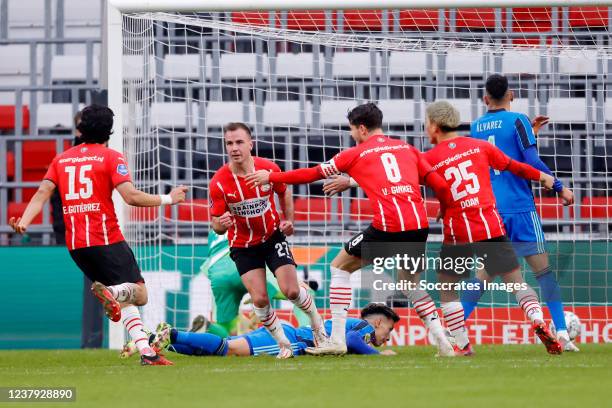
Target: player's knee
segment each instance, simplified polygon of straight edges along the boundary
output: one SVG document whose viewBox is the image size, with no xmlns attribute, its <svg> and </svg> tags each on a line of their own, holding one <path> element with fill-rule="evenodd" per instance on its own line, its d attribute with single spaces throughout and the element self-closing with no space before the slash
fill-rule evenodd
<svg viewBox="0 0 612 408">
<path fill-rule="evenodd" d="M 295 298 L 296 300 L 299 295 L 299 286 L 297 285 L 293 285 L 293 286 L 285 288 L 282 290 L 283 294 L 288 298 L 286 299 L 294 300 Z"/>
<path fill-rule="evenodd" d="M 139 306 L 143 306 L 147 304 L 148 302 L 148 293 L 144 284 L 140 284 L 136 290 L 136 295 L 134 303 L 134 305 Z"/>
<path fill-rule="evenodd" d="M 266 293 L 252 293 L 251 296 L 253 304 L 255 307 L 262 308 L 268 306 L 270 303 L 269 299 Z"/>
</svg>

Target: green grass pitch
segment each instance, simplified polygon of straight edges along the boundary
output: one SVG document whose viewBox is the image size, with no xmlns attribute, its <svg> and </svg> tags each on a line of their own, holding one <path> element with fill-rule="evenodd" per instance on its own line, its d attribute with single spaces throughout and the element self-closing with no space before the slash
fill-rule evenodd
<svg viewBox="0 0 612 408">
<path fill-rule="evenodd" d="M 245 358 L 191 357 L 168 354 L 177 365 L 170 367 L 141 367 L 135 357 L 129 360 L 119 360 L 116 352 L 106 350 L 84 351 L 0 351 L 0 386 L 74 386 L 77 390 L 77 401 L 72 403 L 0 403 L 0 406 L 71 407 L 165 407 L 172 408 L 195 407 L 369 407 L 551 407 L 608 407 L 612 398 L 612 344 L 582 345 L 580 353 L 549 357 L 542 346 L 476 346 L 476 356 L 450 359 L 435 358 L 432 347 L 415 347 L 397 348 L 398 356 L 299 357 L 291 360 L 278 361 L 270 357 Z"/>
</svg>

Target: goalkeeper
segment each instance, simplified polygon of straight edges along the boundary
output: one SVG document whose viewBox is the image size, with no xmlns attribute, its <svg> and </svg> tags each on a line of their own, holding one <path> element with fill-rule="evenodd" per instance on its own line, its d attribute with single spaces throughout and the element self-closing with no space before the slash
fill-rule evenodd
<svg viewBox="0 0 612 408">
<path fill-rule="evenodd" d="M 203 316 L 197 316 L 192 324 L 191 332 L 204 331 L 223 337 L 239 334 L 240 320 L 239 308 L 242 299 L 247 292 L 234 263 L 229 255 L 229 243 L 226 235 L 219 235 L 211 229 L 208 236 L 208 257 L 200 268 L 200 272 L 207 276 L 210 280 L 216 308 L 216 324 L 209 324 Z M 280 290 L 272 273 L 268 269 L 267 274 L 267 290 L 272 299 L 287 300 Z M 309 324 L 309 317 L 296 306 L 293 311 L 300 326 Z"/>
<path fill-rule="evenodd" d="M 187 355 L 200 356 L 241 356 L 276 355 L 279 351 L 279 347 L 276 341 L 268 331 L 262 327 L 244 335 L 224 338 L 208 333 L 192 333 L 179 331 L 164 323 L 159 326 L 156 334 L 150 336 L 149 341 L 154 350 L 162 351 L 167 350 Z M 349 354 L 370 354 L 395 355 L 395 351 L 389 350 L 378 351 L 373 346 L 378 347 L 384 345 L 389 339 L 394 326 L 399 320 L 399 316 L 389 307 L 383 304 L 371 303 L 361 311 L 361 318 L 347 318 L 346 323 L 346 331 L 347 349 Z M 314 346 L 312 329 L 308 326 L 295 327 L 283 323 L 282 327 L 291 344 L 294 355 L 304 354 L 304 348 Z M 324 325 L 328 336 L 331 331 L 331 320 L 327 320 Z"/>
</svg>

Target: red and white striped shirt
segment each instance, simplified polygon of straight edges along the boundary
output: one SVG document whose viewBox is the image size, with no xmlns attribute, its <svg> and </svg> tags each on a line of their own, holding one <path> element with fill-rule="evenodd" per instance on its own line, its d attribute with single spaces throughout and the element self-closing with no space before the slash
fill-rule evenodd
<svg viewBox="0 0 612 408">
<path fill-rule="evenodd" d="M 125 240 L 119 227 L 112 199 L 112 193 L 115 187 L 122 183 L 131 181 L 126 162 L 121 154 L 100 144 L 80 144 L 60 154 L 54 158 L 44 178 L 54 183 L 57 187 L 61 197 L 64 221 L 66 228 L 66 240 L 69 251 L 86 247 L 112 244 Z"/>
<path fill-rule="evenodd" d="M 285 183 L 272 183 L 254 188 L 247 186 L 245 177 L 234 174 L 227 163 L 214 174 L 209 184 L 210 206 L 211 215 L 217 217 L 223 215 L 226 211 L 230 211 L 234 218 L 234 226 L 228 230 L 228 236 L 230 247 L 245 248 L 260 244 L 268 240 L 280 224 L 280 217 L 276 209 L 273 193 L 283 194 L 287 188 Z M 266 170 L 279 172 L 280 168 L 273 161 L 253 156 L 255 170 Z"/>
<path fill-rule="evenodd" d="M 428 222 L 420 187 L 420 180 L 424 178 L 430 170 L 429 165 L 418 150 L 405 142 L 387 137 L 383 135 L 373 135 L 366 141 L 356 146 L 338 153 L 329 161 L 320 165 L 318 170 L 325 178 L 336 174 L 347 173 L 355 180 L 364 191 L 371 203 L 374 212 L 373 227 L 381 231 L 396 232 L 428 228 Z"/>
<path fill-rule="evenodd" d="M 457 137 L 439 143 L 432 149 L 423 154 L 434 170 L 446 179 L 452 196 L 446 207 L 444 215 L 444 243 L 452 244 L 477 242 L 505 235 L 505 228 L 496 208 L 496 204 L 490 178 L 490 167 L 500 170 L 508 170 L 526 178 L 539 179 L 539 171 L 525 164 L 514 161 L 490 143 L 476 139 L 464 137 Z"/>
</svg>

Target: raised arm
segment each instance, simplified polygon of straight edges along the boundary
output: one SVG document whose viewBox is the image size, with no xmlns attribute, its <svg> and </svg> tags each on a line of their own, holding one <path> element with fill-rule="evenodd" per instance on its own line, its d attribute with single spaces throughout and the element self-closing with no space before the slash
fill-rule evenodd
<svg viewBox="0 0 612 408">
<path fill-rule="evenodd" d="M 298 169 L 285 172 L 271 172 L 267 170 L 259 170 L 246 176 L 247 184 L 251 187 L 263 185 L 271 183 L 300 184 L 308 184 L 326 177 L 320 172 L 320 166 L 314 166 L 316 167 Z"/>
<path fill-rule="evenodd" d="M 502 152 L 499 148 L 487 143 L 488 144 L 483 144 L 489 160 L 489 165 L 493 168 L 502 171 L 508 171 L 522 178 L 539 181 L 542 186 L 547 189 L 552 189 L 554 184 L 554 177 L 538 170 L 530 165 L 513 160 Z"/>
<path fill-rule="evenodd" d="M 139 207 L 153 207 L 163 205 L 168 205 L 180 203 L 185 201 L 185 196 L 188 189 L 186 186 L 181 186 L 173 188 L 169 194 L 165 195 L 155 195 L 146 193 L 135 188 L 132 182 L 124 182 L 115 187 L 118 191 L 126 204 Z"/>
<path fill-rule="evenodd" d="M 443 209 L 446 204 L 450 202 L 451 198 L 450 190 L 445 180 L 438 173 L 434 171 L 430 163 L 427 161 L 426 156 L 415 148 L 415 151 L 417 155 L 417 165 L 420 183 L 429 186 L 433 190 L 436 197 L 440 202 Z"/>
<path fill-rule="evenodd" d="M 38 189 L 28 204 L 22 216 L 16 218 L 12 216 L 9 220 L 9 224 L 14 231 L 21 234 L 25 233 L 27 229 L 37 215 L 42 211 L 44 203 L 51 197 L 56 187 L 54 183 L 45 179 L 41 183 Z"/>
</svg>

